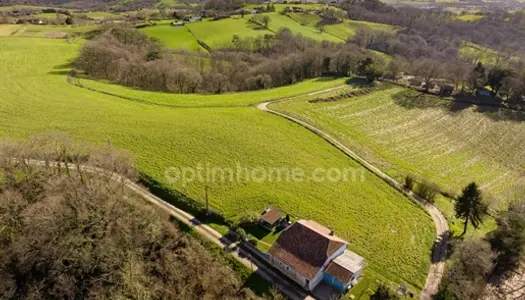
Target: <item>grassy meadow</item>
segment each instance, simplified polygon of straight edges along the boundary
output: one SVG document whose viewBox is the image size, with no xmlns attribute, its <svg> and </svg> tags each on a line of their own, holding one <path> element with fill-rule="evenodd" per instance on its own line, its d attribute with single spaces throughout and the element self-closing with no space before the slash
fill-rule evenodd
<svg viewBox="0 0 525 300">
<path fill-rule="evenodd" d="M 217 21 L 205 20 L 198 22 L 186 23 L 185 27 L 187 27 L 196 39 L 203 41 L 212 48 L 217 48 L 226 44 L 230 44 L 234 35 L 238 35 L 240 37 L 254 37 L 266 34 L 271 34 L 271 32 L 265 29 L 257 27 L 257 26 L 249 22 L 248 23 L 249 17 L 248 15 L 243 18 L 229 18 Z"/>
<path fill-rule="evenodd" d="M 460 58 L 473 61 L 477 61 L 487 64 L 496 65 L 501 62 L 508 60 L 518 61 L 519 59 L 518 57 L 505 55 L 505 54 L 492 49 L 487 48 L 476 44 L 470 43 L 465 43 L 460 49 L 458 54 Z"/>
<path fill-rule="evenodd" d="M 234 35 L 237 35 L 242 38 L 251 37 L 255 37 L 267 34 L 273 34 L 282 28 L 288 28 L 295 34 L 300 34 L 307 37 L 321 41 L 326 40 L 332 42 L 344 42 L 355 34 L 359 28 L 377 31 L 394 32 L 396 28 L 392 26 L 368 22 L 351 20 L 345 20 L 343 23 L 324 26 L 324 32 L 320 32 L 319 25 L 321 19 L 317 14 L 298 13 L 291 13 L 285 16 L 275 12 L 263 14 L 270 17 L 269 28 L 266 29 L 249 22 L 252 15 L 247 15 L 243 18 L 237 16 L 216 21 L 212 21 L 208 19 L 198 22 L 186 23 L 184 27 L 171 27 L 168 22 L 161 22 L 154 26 L 146 27 L 141 30 L 151 36 L 158 38 L 171 48 L 180 48 L 192 50 L 196 50 L 201 49 L 196 40 L 201 40 L 212 48 L 218 48 L 230 44 Z"/>
<path fill-rule="evenodd" d="M 168 24 L 156 24 L 158 25 L 142 28 L 141 31 L 142 31 L 150 36 L 157 38 L 163 42 L 166 46 L 166 47 L 174 49 L 179 48 L 197 51 L 203 50 L 197 41 L 185 26 L 179 27 L 175 27 Z"/>
<path fill-rule="evenodd" d="M 401 182 L 408 173 L 435 182 L 445 191 L 458 194 L 464 186 L 473 181 L 481 185 L 487 199 L 496 208 L 525 190 L 525 155 L 521 149 L 525 138 L 525 114 L 505 110 L 460 104 L 397 87 L 363 96 L 333 102 L 317 103 L 308 103 L 305 98 L 279 103 L 274 106 L 278 109 L 296 115 L 326 130 L 356 152 Z M 453 213 L 451 204 L 444 200 L 439 204 L 449 216 Z"/>
<path fill-rule="evenodd" d="M 65 132 L 73 138 L 100 144 L 110 141 L 113 146 L 129 151 L 133 156 L 140 171 L 197 201 L 204 201 L 204 182 L 169 182 L 164 173 L 171 167 L 195 167 L 202 166 L 235 168 L 239 165 L 246 168 L 270 167 L 302 168 L 307 175 L 319 168 L 352 168 L 363 173 L 363 181 L 335 182 L 288 181 L 258 182 L 248 180 L 208 183 L 210 205 L 232 220 L 247 211 L 259 211 L 271 204 L 281 208 L 296 218 L 313 219 L 332 228 L 336 233 L 350 242 L 350 248 L 366 258 L 370 276 L 377 274 L 398 283 L 405 282 L 417 288 L 423 287 L 430 262 L 430 253 L 434 238 L 434 226 L 429 216 L 416 204 L 407 199 L 314 134 L 281 118 L 258 110 L 254 106 L 232 107 L 234 103 L 247 105 L 264 100 L 292 95 L 312 89 L 338 85 L 341 81 L 320 80 L 274 90 L 215 96 L 177 95 L 143 92 L 97 82 L 88 83 L 128 96 L 145 98 L 144 102 L 133 101 L 88 90 L 69 84 L 66 79 L 67 67 L 78 51 L 78 44 L 54 39 L 9 37 L 0 39 L 0 70 L 3 75 L 0 86 L 0 138 L 24 139 L 34 134 L 55 130 Z M 154 104 L 158 101 L 182 106 L 187 105 L 192 108 L 169 107 Z"/>
</svg>

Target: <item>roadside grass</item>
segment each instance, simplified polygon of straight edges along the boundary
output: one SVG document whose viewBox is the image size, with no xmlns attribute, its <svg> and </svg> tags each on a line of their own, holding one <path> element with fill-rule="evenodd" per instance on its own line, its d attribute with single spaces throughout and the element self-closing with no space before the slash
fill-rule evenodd
<svg viewBox="0 0 525 300">
<path fill-rule="evenodd" d="M 140 29 L 140 30 L 150 36 L 157 38 L 163 42 L 168 48 L 177 49 L 184 49 L 196 51 L 204 51 L 192 34 L 189 32 L 187 27 L 183 26 L 179 27 L 175 27 L 168 24 L 158 24 L 154 26 L 150 26 Z"/>
<path fill-rule="evenodd" d="M 479 184 L 493 209 L 501 208 L 508 201 L 523 192 L 525 185 L 525 155 L 521 148 L 525 139 L 525 114 L 499 109 L 465 105 L 398 87 L 362 96 L 329 103 L 308 103 L 305 98 L 275 104 L 273 107 L 299 117 L 315 125 L 328 132 L 357 153 L 402 183 L 406 175 L 427 179 L 439 185 L 444 191 L 459 194 L 464 186 L 473 181 Z M 449 207 L 444 211 L 449 211 L 449 220 L 453 221 Z"/>
<path fill-rule="evenodd" d="M 216 21 L 212 21 L 207 19 L 199 22 L 192 22 L 185 25 L 197 39 L 203 41 L 212 48 L 219 48 L 224 45 L 230 44 L 234 35 L 238 35 L 240 37 L 254 37 L 273 33 L 266 29 L 258 27 L 248 21 L 250 16 L 246 14 L 245 18 L 229 18 Z"/>
<path fill-rule="evenodd" d="M 368 272 L 381 274 L 395 283 L 406 282 L 419 288 L 423 287 L 430 263 L 430 254 L 435 232 L 431 219 L 422 209 L 315 135 L 295 124 L 252 107 L 232 107 L 181 109 L 138 103 L 90 91 L 68 84 L 66 80 L 67 66 L 77 53 L 79 45 L 62 40 L 35 38 L 0 38 L 0 70 L 4 76 L 0 84 L 0 136 L 4 138 L 25 139 L 31 135 L 52 130 L 63 131 L 73 138 L 98 144 L 107 143 L 130 152 L 139 170 L 171 188 L 200 203 L 204 202 L 204 181 L 176 179 L 172 167 L 181 168 L 217 167 L 235 170 L 239 167 L 254 170 L 261 168 L 303 169 L 307 179 L 290 182 L 285 180 L 259 182 L 242 177 L 238 180 L 208 182 L 210 206 L 233 221 L 245 211 L 261 211 L 270 205 L 278 207 L 298 218 L 313 219 L 332 228 L 336 234 L 350 242 L 350 249 L 365 257 L 368 265 Z M 307 177 L 319 168 L 327 170 L 335 167 L 362 172 L 362 180 L 312 182 Z M 268 91 L 221 96 L 226 103 L 252 103 L 259 99 L 283 96 L 283 92 Z M 287 87 L 290 94 L 303 92 L 296 87 Z M 198 103 L 198 96 L 194 96 L 193 102 Z M 210 96 L 202 96 L 205 102 Z M 210 101 L 219 103 L 219 98 Z"/>
<path fill-rule="evenodd" d="M 11 35 L 21 28 L 23 26 L 21 25 L 7 24 L 3 24 L 1 25 L 0 26 L 0 37 L 6 37 Z"/>
</svg>

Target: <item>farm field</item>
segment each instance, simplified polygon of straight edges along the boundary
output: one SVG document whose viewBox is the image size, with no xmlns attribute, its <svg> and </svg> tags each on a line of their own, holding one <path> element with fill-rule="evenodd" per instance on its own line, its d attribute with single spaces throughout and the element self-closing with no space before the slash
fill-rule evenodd
<svg viewBox="0 0 525 300">
<path fill-rule="evenodd" d="M 197 39 L 203 41 L 212 48 L 217 48 L 224 45 L 230 44 L 234 35 L 238 35 L 240 37 L 253 37 L 266 34 L 271 34 L 271 32 L 265 29 L 255 27 L 255 25 L 248 22 L 249 16 L 244 17 L 246 18 L 230 18 L 217 21 L 204 20 L 200 22 L 196 22 L 188 23 L 185 25 Z"/>
<path fill-rule="evenodd" d="M 490 64 L 495 65 L 501 62 L 509 59 L 514 60 L 519 60 L 519 57 L 508 56 L 503 53 L 475 44 L 471 43 L 467 43 L 462 46 L 459 51 L 458 55 L 463 59 L 476 60 L 481 62 L 484 64 Z"/>
<path fill-rule="evenodd" d="M 33 37 L 61 38 L 69 34 L 88 32 L 88 31 L 95 30 L 99 25 L 90 25 L 80 26 L 70 25 L 66 26 L 54 25 L 25 25 L 18 30 L 14 36 Z"/>
<path fill-rule="evenodd" d="M 168 48 L 172 48 L 174 49 L 179 48 L 191 50 L 196 51 L 203 50 L 197 41 L 185 26 L 181 27 L 175 27 L 168 24 L 156 24 L 158 25 L 142 28 L 141 31 L 142 31 L 150 36 L 155 37 L 162 41 Z"/>
<path fill-rule="evenodd" d="M 328 25 L 324 25 L 324 31 L 329 34 L 345 41 L 349 38 L 355 35 L 358 30 L 362 28 L 367 30 L 374 31 L 393 32 L 397 29 L 393 26 L 384 24 L 362 21 L 350 20 L 344 20 L 343 23 Z"/>
<path fill-rule="evenodd" d="M 467 14 L 463 14 L 465 15 L 460 15 L 456 17 L 455 18 L 455 19 L 467 22 L 474 22 L 479 20 L 485 17 L 483 15 Z"/>
<path fill-rule="evenodd" d="M 398 283 L 405 282 L 418 288 L 423 287 L 430 262 L 430 250 L 434 240 L 434 226 L 430 218 L 419 206 L 404 197 L 312 133 L 279 117 L 260 111 L 253 107 L 206 107 L 181 109 L 131 101 L 83 89 L 67 83 L 65 74 L 67 64 L 77 54 L 78 44 L 52 39 L 10 37 L 0 39 L 0 71 L 5 75 L 0 83 L 0 137 L 22 139 L 34 134 L 54 130 L 66 132 L 73 138 L 99 143 L 111 142 L 113 146 L 127 150 L 134 156 L 139 170 L 159 181 L 197 201 L 204 201 L 204 184 L 200 182 L 171 182 L 164 176 L 169 168 L 208 166 L 226 168 L 274 168 L 302 168 L 307 175 L 317 168 L 350 168 L 363 173 L 363 180 L 341 182 L 277 181 L 261 183 L 247 180 L 209 184 L 210 205 L 232 219 L 247 211 L 260 211 L 271 203 L 298 218 L 313 219 L 330 227 L 340 236 L 350 241 L 350 248 L 367 258 L 369 274 L 379 274 Z M 294 85 L 278 92 L 267 91 L 251 93 L 255 97 L 275 96 L 279 97 L 296 94 L 300 89 Z M 250 94 L 246 93 L 241 97 L 237 95 L 222 95 L 223 99 L 240 97 L 242 103 L 249 103 Z M 174 104 L 189 102 L 184 98 L 171 100 Z"/>
<path fill-rule="evenodd" d="M 186 107 L 207 107 L 211 106 L 218 107 L 249 106 L 262 102 L 268 99 L 276 99 L 284 97 L 289 97 L 343 85 L 346 79 L 318 78 L 320 79 L 311 79 L 292 85 L 266 90 L 219 95 L 176 94 L 157 92 L 143 91 L 115 84 L 110 84 L 99 81 L 86 79 L 79 79 L 80 85 L 103 92 L 143 100 L 150 103 L 160 105 Z"/>
<path fill-rule="evenodd" d="M 1 24 L 0 27 L 0 37 L 4 37 L 9 36 L 13 34 L 19 29 L 23 26 L 22 25 L 6 24 Z"/>
<path fill-rule="evenodd" d="M 278 13 L 270 13 L 266 14 L 272 19 L 269 24 L 269 28 L 274 31 L 277 31 L 282 28 L 285 27 L 291 30 L 295 34 L 301 34 L 306 37 L 312 38 L 318 40 L 327 40 L 333 42 L 342 42 L 342 40 L 329 34 L 320 32 L 318 28 L 308 26 L 304 26 L 299 23 L 292 18 Z"/>
<path fill-rule="evenodd" d="M 353 150 L 387 173 L 400 181 L 408 174 L 427 179 L 438 184 L 445 191 L 459 193 L 464 186 L 473 181 L 481 185 L 487 199 L 497 208 L 517 192 L 524 190 L 525 184 L 525 154 L 520 150 L 525 140 L 525 115 L 502 110 L 478 107 L 455 103 L 432 96 L 424 96 L 416 92 L 397 87 L 367 95 L 339 101 L 320 103 L 308 103 L 305 98 L 279 103 L 273 107 L 300 117 L 329 132 Z M 450 211 L 451 205 L 444 211 Z"/>
<path fill-rule="evenodd" d="M 93 12 L 79 13 L 79 14 L 87 16 L 89 18 L 97 20 L 112 19 L 121 19 L 124 17 L 121 15 L 108 12 L 100 11 L 97 11 Z"/>
</svg>

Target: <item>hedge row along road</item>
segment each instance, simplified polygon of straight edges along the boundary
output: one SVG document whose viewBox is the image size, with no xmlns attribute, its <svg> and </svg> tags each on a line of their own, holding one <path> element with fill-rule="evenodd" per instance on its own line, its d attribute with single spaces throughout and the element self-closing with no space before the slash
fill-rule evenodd
<svg viewBox="0 0 525 300">
<path fill-rule="evenodd" d="M 260 103 L 257 107 L 259 110 L 264 111 L 280 116 L 300 125 L 322 138 L 345 154 L 382 179 L 390 185 L 408 197 L 417 200 L 431 216 L 436 228 L 436 241 L 432 256 L 432 261 L 424 288 L 419 297 L 424 300 L 429 300 L 437 293 L 439 285 L 445 271 L 445 259 L 449 236 L 449 230 L 447 220 L 437 208 L 426 199 L 406 189 L 403 185 L 374 166 L 359 156 L 330 135 L 316 127 L 304 121 L 289 115 L 273 110 L 268 107 L 269 104 L 288 100 L 280 100 Z M 308 94 L 309 96 L 324 92 L 324 91 Z"/>
</svg>

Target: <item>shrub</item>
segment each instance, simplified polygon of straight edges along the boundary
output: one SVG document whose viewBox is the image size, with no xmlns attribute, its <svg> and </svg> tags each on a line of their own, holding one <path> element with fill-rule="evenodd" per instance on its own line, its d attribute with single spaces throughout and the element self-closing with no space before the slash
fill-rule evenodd
<svg viewBox="0 0 525 300">
<path fill-rule="evenodd" d="M 235 231 L 236 236 L 238 240 L 240 240 L 245 241 L 247 237 L 247 235 L 244 229 L 240 228 L 237 228 Z"/>
<path fill-rule="evenodd" d="M 249 236 L 248 241 L 248 242 L 254 246 L 257 246 L 258 242 L 258 239 L 252 236 Z"/>
<path fill-rule="evenodd" d="M 426 199 L 432 203 L 434 203 L 436 195 L 438 194 L 440 190 L 438 186 L 435 184 L 425 180 L 422 181 L 422 182 L 418 184 L 416 193 L 418 194 Z"/>
<path fill-rule="evenodd" d="M 414 184 L 414 178 L 410 175 L 406 175 L 405 179 L 405 183 L 404 185 L 407 189 L 412 190 L 413 190 Z"/>
</svg>

